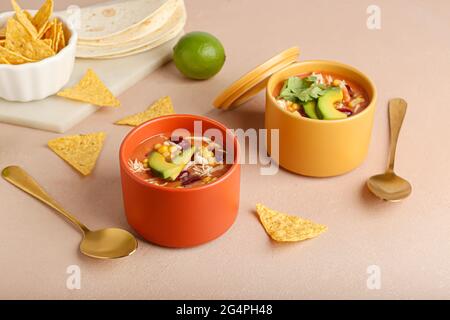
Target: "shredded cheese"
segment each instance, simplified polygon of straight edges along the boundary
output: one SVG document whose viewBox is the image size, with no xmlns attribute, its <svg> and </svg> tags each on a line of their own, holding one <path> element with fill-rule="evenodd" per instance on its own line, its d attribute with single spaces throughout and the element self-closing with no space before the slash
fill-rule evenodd
<svg viewBox="0 0 450 320">
<path fill-rule="evenodd" d="M 134 173 L 139 173 L 147 171 L 147 170 L 144 166 L 142 162 L 141 162 L 136 159 L 134 161 L 130 159 L 129 158 L 128 165 L 130 170 Z"/>
</svg>

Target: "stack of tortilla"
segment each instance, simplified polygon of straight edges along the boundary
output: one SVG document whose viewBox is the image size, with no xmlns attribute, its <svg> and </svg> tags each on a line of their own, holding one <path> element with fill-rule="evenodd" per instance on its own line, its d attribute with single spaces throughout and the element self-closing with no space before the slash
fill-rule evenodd
<svg viewBox="0 0 450 320">
<path fill-rule="evenodd" d="M 77 57 L 95 59 L 110 59 L 128 56 L 150 50 L 162 45 L 182 34 L 187 17 L 184 0 L 131 0 L 127 1 L 117 1 L 81 10 L 81 25 L 78 31 L 79 35 L 77 50 Z"/>
</svg>

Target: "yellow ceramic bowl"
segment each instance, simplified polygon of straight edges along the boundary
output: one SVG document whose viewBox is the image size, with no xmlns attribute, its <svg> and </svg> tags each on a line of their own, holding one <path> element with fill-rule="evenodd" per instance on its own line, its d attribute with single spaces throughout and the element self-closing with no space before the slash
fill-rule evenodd
<svg viewBox="0 0 450 320">
<path fill-rule="evenodd" d="M 288 170 L 302 175 L 318 177 L 336 176 L 347 172 L 359 166 L 366 157 L 370 141 L 377 95 L 375 86 L 371 80 L 361 72 L 350 66 L 341 63 L 330 61 L 303 61 L 291 65 L 279 72 L 271 76 L 267 86 L 266 99 L 265 126 L 269 130 L 268 139 L 268 151 L 272 150 L 276 141 L 271 141 L 270 129 L 279 129 L 279 165 Z M 340 75 L 360 85 L 368 94 L 370 102 L 366 109 L 358 114 L 342 120 L 316 120 L 297 116 L 277 106 L 274 93 L 280 83 L 292 76 L 308 73 L 313 71 L 331 73 Z"/>
</svg>

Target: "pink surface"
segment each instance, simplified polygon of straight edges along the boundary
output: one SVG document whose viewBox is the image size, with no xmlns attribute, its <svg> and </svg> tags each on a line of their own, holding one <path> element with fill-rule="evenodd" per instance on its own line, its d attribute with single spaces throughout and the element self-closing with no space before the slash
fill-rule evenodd
<svg viewBox="0 0 450 320">
<path fill-rule="evenodd" d="M 128 227 L 124 216 L 120 187 L 118 153 L 120 142 L 130 129 L 111 124 L 125 115 L 143 110 L 149 103 L 163 95 L 171 95 L 178 113 L 191 113 L 209 116 L 233 128 L 263 127 L 263 93 L 239 109 L 229 112 L 214 111 L 211 103 L 216 94 L 244 72 L 278 52 L 293 45 L 299 45 L 302 50 L 301 59 L 332 59 L 353 65 L 369 75 L 378 87 L 379 96 L 372 142 L 367 160 L 361 167 L 344 176 L 324 179 L 304 178 L 281 170 L 276 176 L 260 176 L 258 165 L 243 165 L 242 170 L 241 206 L 237 221 L 228 233 L 214 242 L 192 249 L 175 250 L 158 247 L 141 241 L 134 257 L 116 261 L 97 261 L 82 256 L 77 250 L 80 237 L 78 232 L 43 205 L 1 180 L 0 298 L 172 299 L 179 298 L 450 298 L 450 201 L 448 164 L 450 153 L 448 144 L 450 111 L 449 104 L 450 45 L 448 39 L 450 3 L 444 0 L 424 1 L 376 1 L 381 8 L 382 30 L 371 31 L 366 28 L 366 9 L 373 1 L 251 1 L 187 0 L 189 16 L 187 30 L 206 30 L 220 37 L 227 51 L 227 62 L 222 72 L 210 81 L 196 82 L 181 78 L 172 63 L 157 71 L 121 96 L 122 108 L 98 112 L 69 132 L 74 134 L 102 130 L 109 135 L 93 176 L 82 178 L 46 148 L 46 141 L 59 135 L 0 123 L 0 167 L 12 164 L 22 165 L 62 204 L 93 229 L 108 226 Z M 388 143 L 387 100 L 399 96 L 405 98 L 410 105 L 401 134 L 396 167 L 398 173 L 413 183 L 413 195 L 402 203 L 385 203 L 374 198 L 363 185 L 367 177 L 384 169 Z M 294 244 L 275 244 L 269 240 L 253 212 L 257 202 L 328 225 L 328 232 L 313 240 Z M 77 264 L 81 269 L 81 290 L 66 289 L 66 267 Z M 381 271 L 381 290 L 369 290 L 366 284 L 369 265 L 378 265 Z M 96 1 L 58 1 L 56 6 L 60 9 L 71 3 L 86 5 Z M 36 6 L 39 1 L 21 0 L 24 7 Z M 9 3 L 2 1 L 0 10 L 9 10 Z"/>
</svg>

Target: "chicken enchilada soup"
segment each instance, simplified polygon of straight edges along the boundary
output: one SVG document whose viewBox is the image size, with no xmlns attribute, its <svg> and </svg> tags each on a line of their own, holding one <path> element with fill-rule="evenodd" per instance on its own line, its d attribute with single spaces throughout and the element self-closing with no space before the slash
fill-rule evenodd
<svg viewBox="0 0 450 320">
<path fill-rule="evenodd" d="M 217 180 L 229 170 L 232 164 L 227 164 L 225 160 L 225 151 L 221 145 L 207 137 L 195 136 L 171 136 L 162 134 L 150 138 L 139 145 L 134 152 L 128 162 L 129 169 L 138 177 L 146 182 L 154 185 L 177 188 L 191 188 L 209 184 Z"/>
<path fill-rule="evenodd" d="M 322 72 L 313 72 L 311 73 L 290 77 L 278 86 L 274 93 L 278 106 L 283 109 L 295 115 L 312 119 L 327 120 L 336 120 L 345 119 L 361 112 L 368 106 L 370 102 L 367 93 L 357 84 L 350 80 L 334 74 Z"/>
</svg>

